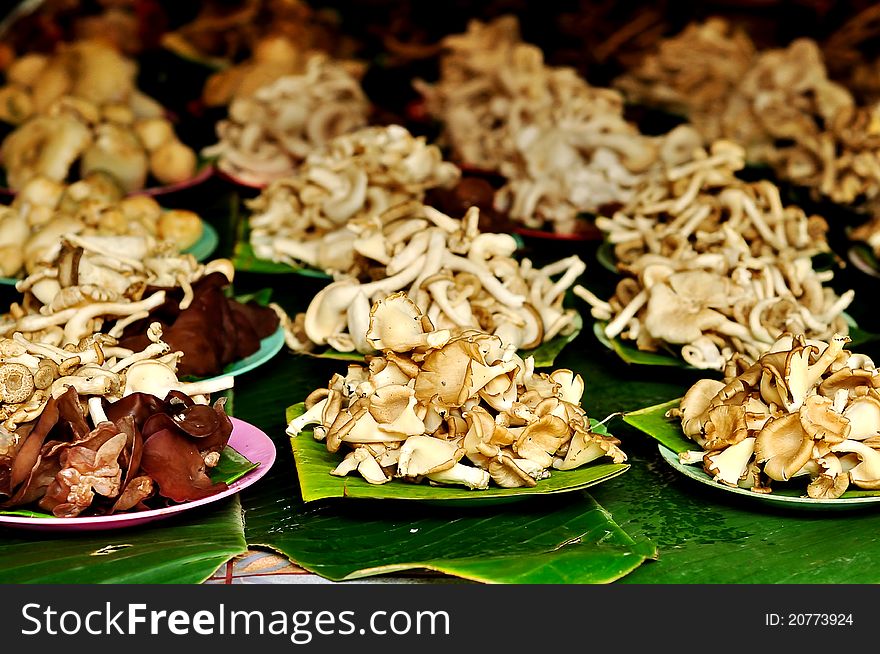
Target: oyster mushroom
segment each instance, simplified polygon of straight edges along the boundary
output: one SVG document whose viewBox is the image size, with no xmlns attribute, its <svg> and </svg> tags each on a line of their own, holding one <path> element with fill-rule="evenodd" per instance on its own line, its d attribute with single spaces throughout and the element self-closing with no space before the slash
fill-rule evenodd
<svg viewBox="0 0 880 654">
<path fill-rule="evenodd" d="M 356 470 L 366 480 L 372 484 L 384 484 L 392 479 L 386 475 L 378 462 L 366 447 L 359 447 L 348 453 L 343 461 L 330 473 L 337 476 L 344 476 Z"/>
</svg>

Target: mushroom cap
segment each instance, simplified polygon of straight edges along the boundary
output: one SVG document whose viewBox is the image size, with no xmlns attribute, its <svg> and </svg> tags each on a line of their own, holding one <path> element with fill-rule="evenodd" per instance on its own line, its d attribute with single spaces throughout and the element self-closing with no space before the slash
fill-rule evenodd
<svg viewBox="0 0 880 654">
<path fill-rule="evenodd" d="M 707 453 L 704 457 L 704 466 L 708 474 L 712 475 L 715 480 L 731 486 L 737 486 L 746 473 L 755 450 L 756 437 L 748 437 L 720 451 Z"/>
<path fill-rule="evenodd" d="M 519 457 L 531 460 L 545 468 L 551 467 L 553 463 L 553 458 L 552 454 L 556 452 L 564 442 L 570 439 L 571 433 L 568 425 L 565 421 L 554 415 L 546 415 L 526 426 L 522 433 L 512 447 L 514 451 Z"/>
<path fill-rule="evenodd" d="M 403 436 L 419 435 L 425 433 L 425 426 L 422 420 L 415 413 L 416 400 L 413 389 L 409 386 L 399 385 L 391 385 L 378 388 L 369 396 L 369 412 L 377 424 L 378 429 L 383 432 L 397 434 Z"/>
<path fill-rule="evenodd" d="M 756 462 L 764 464 L 764 471 L 767 476 L 776 481 L 786 481 L 796 474 L 810 459 L 812 453 L 813 441 L 803 429 L 798 413 L 791 413 L 769 420 L 765 426 L 757 435 L 755 445 Z"/>
<path fill-rule="evenodd" d="M 851 422 L 848 418 L 834 410 L 833 400 L 819 395 L 811 395 L 805 400 L 798 413 L 804 430 L 810 437 L 816 440 L 824 440 L 828 442 L 840 442 L 847 439 L 850 435 L 851 429 Z M 878 421 L 877 425 L 880 429 L 880 412 L 877 416 Z"/>
<path fill-rule="evenodd" d="M 488 471 L 491 478 L 498 486 L 505 488 L 530 487 L 536 486 L 537 481 L 527 473 L 519 467 L 512 457 L 506 453 L 502 453 L 490 461 Z"/>
<path fill-rule="evenodd" d="M 443 336 L 447 341 L 450 333 L 435 332 L 438 338 L 434 339 L 424 329 L 422 313 L 413 301 L 403 292 L 397 292 L 374 303 L 370 311 L 369 328 L 365 337 L 370 345 L 379 350 L 389 350 L 399 352 L 407 352 L 418 346 L 427 345 L 435 346 L 442 344 Z"/>
<path fill-rule="evenodd" d="M 398 476 L 416 478 L 452 468 L 464 455 L 465 450 L 451 442 L 428 436 L 410 436 L 400 448 L 400 455 L 397 468 Z"/>
<path fill-rule="evenodd" d="M 833 452 L 853 453 L 859 457 L 860 461 L 857 465 L 849 470 L 849 477 L 852 482 L 861 488 L 874 490 L 880 488 L 880 452 L 859 441 L 847 440 L 831 446 Z"/>
<path fill-rule="evenodd" d="M 720 405 L 712 407 L 709 411 L 704 430 L 706 441 L 703 446 L 707 451 L 722 449 L 740 442 L 750 435 L 746 421 L 746 410 L 744 405 Z"/>
<path fill-rule="evenodd" d="M 851 399 L 843 413 L 842 418 L 848 421 L 850 428 L 844 438 L 861 441 L 880 434 L 880 400 L 873 393 Z"/>
<path fill-rule="evenodd" d="M 713 400 L 725 386 L 723 382 L 713 379 L 704 378 L 699 380 L 692 385 L 685 394 L 679 404 L 678 410 L 680 414 L 682 428 L 686 436 L 702 444 L 706 439 L 702 436 L 704 424 L 708 418 L 708 410 Z"/>
</svg>

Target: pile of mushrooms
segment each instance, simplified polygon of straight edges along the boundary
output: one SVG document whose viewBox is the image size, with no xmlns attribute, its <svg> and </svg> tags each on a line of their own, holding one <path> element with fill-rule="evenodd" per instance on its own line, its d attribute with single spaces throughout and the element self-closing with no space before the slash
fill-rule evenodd
<svg viewBox="0 0 880 654">
<path fill-rule="evenodd" d="M 613 89 L 592 87 L 572 68 L 546 66 L 540 48 L 520 41 L 518 24 L 514 16 L 503 16 L 488 24 L 471 21 L 465 34 L 449 36 L 441 42 L 447 51 L 441 59 L 441 78 L 436 84 L 416 83 L 426 102 L 428 112 L 440 120 L 456 161 L 496 172 L 508 180 L 496 197 L 496 205 L 513 220 L 533 229 L 549 225 L 558 233 L 575 232 L 578 213 L 594 211 L 603 205 L 627 201 L 642 175 L 657 159 L 656 140 L 643 135 L 623 117 L 623 97 Z"/>
<path fill-rule="evenodd" d="M 262 87 L 270 84 L 282 77 L 302 74 L 310 58 L 317 54 L 316 50 L 304 48 L 302 43 L 282 34 L 271 34 L 258 38 L 253 45 L 250 58 L 222 69 L 209 76 L 202 91 L 202 101 L 206 107 L 219 107 L 229 105 L 235 98 L 251 96 Z M 340 64 L 345 66 L 355 78 L 360 79 L 364 72 L 363 65 L 353 60 L 340 60 Z"/>
<path fill-rule="evenodd" d="M 845 349 L 848 338 L 837 333 L 827 342 L 784 335 L 752 364 L 740 363 L 733 365 L 723 381 L 705 378 L 695 383 L 683 397 L 678 408 L 670 410 L 667 415 L 680 420 L 684 434 L 703 449 L 680 454 L 683 463 L 700 464 L 718 483 L 764 493 L 793 484 L 805 484 L 808 497 L 816 499 L 837 499 L 851 486 L 873 490 L 880 489 L 880 378 L 871 358 Z"/>
<path fill-rule="evenodd" d="M 345 65 L 322 54 L 315 54 L 308 59 L 301 73 L 285 75 L 247 95 L 238 96 L 229 106 L 228 117 L 216 124 L 218 142 L 202 150 L 205 157 L 216 157 L 219 169 L 245 183 L 260 186 L 292 174 L 312 150 L 335 137 L 366 125 L 371 106 L 357 78 L 352 75 Z"/>
<path fill-rule="evenodd" d="M 410 201 L 420 202 L 428 189 L 452 186 L 461 175 L 455 165 L 443 161 L 439 147 L 427 144 L 424 137 L 413 137 L 403 126 L 391 125 L 383 127 L 364 127 L 349 134 L 338 136 L 309 154 L 297 173 L 285 179 L 273 182 L 255 198 L 245 203 L 249 209 L 250 242 L 256 255 L 263 259 L 298 265 L 307 265 L 334 274 L 357 274 L 356 254 L 365 250 L 362 245 L 354 246 L 356 234 L 348 225 L 358 222 L 368 226 L 374 224 L 379 216 L 391 207 Z M 371 256 L 380 261 L 393 254 L 394 243 L 372 243 L 387 254 Z"/>
<path fill-rule="evenodd" d="M 33 116 L 46 114 L 55 102 L 65 96 L 76 98 L 95 106 L 105 108 L 108 113 L 121 112 L 125 109 L 138 116 L 161 116 L 163 111 L 160 105 L 136 87 L 138 64 L 102 39 L 84 39 L 67 43 L 60 43 L 53 54 L 31 52 L 15 58 L 4 71 L 4 83 L 0 88 L 0 120 L 18 126 Z"/>
<path fill-rule="evenodd" d="M 141 352 L 118 347 L 114 337 L 98 333 L 62 347 L 27 340 L 18 332 L 0 342 L 0 508 L 25 507 L 33 503 L 59 517 L 75 517 L 86 511 L 105 514 L 148 507 L 143 503 L 154 496 L 161 502 L 194 500 L 224 490 L 227 485 L 212 483 L 205 470 L 216 465 L 231 432 L 231 423 L 223 410 L 224 399 L 208 407 L 210 394 L 233 387 L 232 376 L 201 382 L 179 382 L 175 371 L 180 352 L 171 352 L 157 324 L 148 329 L 150 345 Z"/>
<path fill-rule="evenodd" d="M 571 334 L 578 328 L 579 316 L 575 310 L 564 306 L 565 293 L 585 270 L 585 263 L 575 254 L 538 269 L 529 259 L 515 260 L 516 240 L 509 234 L 479 233 L 479 210 L 472 206 L 461 221 L 452 218 L 431 207 L 412 202 L 391 207 L 373 220 L 349 226 L 356 235 L 354 250 L 371 265 L 362 277 L 343 276 L 326 286 L 312 299 L 305 313 L 298 314 L 286 327 L 288 345 L 296 351 L 310 351 L 325 344 L 341 352 L 372 353 L 378 348 L 365 336 L 372 303 L 394 293 L 405 314 L 422 314 L 438 328 L 458 331 L 477 329 L 499 336 L 505 344 L 519 350 L 529 350 L 557 336 Z"/>
<path fill-rule="evenodd" d="M 757 48 L 746 33 L 723 18 L 713 17 L 703 22 L 693 22 L 676 36 L 658 41 L 655 51 L 645 56 L 639 65 L 616 79 L 613 84 L 631 102 L 662 109 L 671 113 L 686 116 L 708 143 L 726 136 L 719 122 L 726 112 L 728 103 L 742 79 L 754 63 Z"/>
<path fill-rule="evenodd" d="M 605 336 L 634 342 L 641 351 L 675 350 L 692 367 L 721 370 L 735 353 L 755 361 L 785 331 L 823 340 L 849 330 L 843 312 L 855 297 L 852 289 L 839 296 L 825 284 L 833 279 L 833 271 L 815 271 L 812 256 L 829 250 L 825 236 L 827 224 L 821 216 L 807 216 L 798 206 L 783 206 L 778 187 L 767 181 L 747 183 L 733 175 L 743 164 L 743 148 L 726 141 L 716 141 L 708 151 L 695 149 L 689 162 L 665 167 L 662 172 L 648 177 L 633 202 L 610 217 L 601 217 L 596 221 L 614 247 L 618 269 L 623 275 L 611 300 L 603 301 L 581 285 L 572 291 L 590 304 L 593 317 L 607 322 L 603 329 Z"/>
<path fill-rule="evenodd" d="M 184 290 L 183 306 L 192 300 L 191 284 L 215 270 L 224 273 L 231 283 L 234 269 L 228 260 L 218 259 L 201 265 L 191 255 L 181 254 L 169 246 L 144 237 L 132 236 L 85 236 L 67 233 L 59 238 L 60 247 L 52 262 L 39 264 L 32 273 L 16 284 L 16 289 L 23 294 L 22 300 L 12 305 L 9 312 L 0 317 L 0 336 L 10 336 L 17 332 L 35 342 L 58 346 L 74 343 L 102 330 L 118 339 L 127 324 L 143 318 L 165 301 L 165 290 L 145 295 L 148 286 L 181 286 Z"/>
<path fill-rule="evenodd" d="M 305 413 L 289 422 L 286 432 L 294 438 L 312 424 L 314 438 L 325 442 L 328 451 L 346 454 L 331 474 L 342 476 L 356 472 L 372 484 L 383 484 L 393 479 L 486 489 L 491 482 L 504 488 L 532 487 L 558 470 L 570 470 L 607 456 L 616 464 L 627 460 L 616 438 L 595 431 L 580 403 L 584 389 L 583 379 L 569 370 L 557 370 L 547 374 L 534 371 L 532 358 L 522 359 L 498 337 L 472 330 L 453 337 L 448 330 L 434 330 L 422 314 L 401 314 L 395 301 L 379 300 L 373 307 L 365 334 L 383 354 L 369 358 L 366 365 L 350 365 L 345 375 L 334 374 L 327 387 L 316 390 L 305 399 Z"/>
<path fill-rule="evenodd" d="M 3 141 L 0 155 L 9 187 L 17 191 L 36 176 L 43 176 L 57 182 L 67 180 L 78 161 L 76 178 L 98 170 L 111 174 L 127 194 L 144 188 L 149 177 L 165 185 L 180 182 L 193 177 L 197 163 L 196 153 L 180 140 L 160 105 L 137 91 L 135 84 L 136 66 L 109 47 L 85 42 L 62 49 L 57 61 L 37 54 L 24 56 L 10 74 L 12 81 L 7 92 L 35 98 L 33 111 L 22 113 L 16 127 Z M 86 71 L 71 79 L 70 67 L 84 66 L 83 62 L 90 62 Z M 41 91 L 44 75 L 48 80 L 48 90 Z M 101 55 L 90 55 L 95 49 Z"/>
<path fill-rule="evenodd" d="M 100 171 L 93 171 L 74 183 L 65 184 L 40 176 L 33 178 L 22 187 L 8 207 L 0 207 L 0 274 L 7 277 L 16 277 L 23 271 L 29 274 L 35 271 L 38 265 L 52 260 L 59 250 L 61 237 L 66 234 L 145 237 L 171 243 L 178 250 L 186 250 L 202 236 L 203 223 L 196 213 L 181 209 L 164 210 L 155 199 L 145 195 L 126 196 L 112 177 Z"/>
<path fill-rule="evenodd" d="M 232 70 L 250 54 L 255 55 L 265 41 L 273 39 L 283 39 L 302 52 L 321 51 L 337 53 L 352 49 L 351 38 L 339 32 L 338 19 L 331 12 L 316 10 L 302 0 L 244 0 L 232 3 L 200 3 L 196 15 L 192 20 L 161 35 L 161 46 L 188 59 L 194 59 L 221 71 Z"/>
<path fill-rule="evenodd" d="M 880 145 L 880 120 L 877 105 L 859 107 L 849 90 L 829 78 L 819 46 L 811 39 L 799 38 L 784 48 L 757 51 L 744 33 L 732 29 L 723 19 L 718 18 L 693 26 L 659 45 L 657 52 L 647 57 L 640 67 L 615 82 L 631 101 L 658 105 L 684 113 L 708 141 L 724 137 L 744 145 L 749 162 L 770 164 L 781 178 L 811 189 L 815 195 L 840 203 L 870 201 L 880 196 L 880 166 L 876 163 Z"/>
<path fill-rule="evenodd" d="M 808 215 L 797 205 L 784 205 L 779 188 L 770 181 L 745 182 L 735 175 L 745 166 L 745 154 L 742 146 L 726 140 L 715 141 L 707 148 L 703 148 L 695 131 L 690 126 L 679 126 L 664 138 L 663 164 L 646 176 L 630 202 L 611 214 L 596 217 L 596 226 L 604 232 L 605 238 L 613 247 L 618 269 L 625 271 L 644 254 L 660 255 L 676 259 L 691 256 L 724 255 L 727 260 L 735 259 L 744 248 L 753 256 L 779 256 L 808 257 L 830 251 L 826 238 L 828 224 L 822 216 Z"/>
</svg>

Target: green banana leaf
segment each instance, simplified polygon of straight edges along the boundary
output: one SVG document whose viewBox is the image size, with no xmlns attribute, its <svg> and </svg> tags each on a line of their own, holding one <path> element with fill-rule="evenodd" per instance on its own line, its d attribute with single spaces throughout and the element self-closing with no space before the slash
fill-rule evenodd
<svg viewBox="0 0 880 654">
<path fill-rule="evenodd" d="M 609 241 L 605 240 L 598 246 L 596 253 L 596 259 L 605 269 L 613 273 L 618 273 L 616 257 L 614 251 L 614 244 Z"/>
<path fill-rule="evenodd" d="M 679 407 L 681 398 L 677 398 L 667 402 L 623 414 L 622 419 L 629 424 L 655 439 L 666 447 L 677 453 L 698 449 L 696 443 L 684 436 L 678 419 L 672 419 L 665 417 L 668 410 Z"/>
<path fill-rule="evenodd" d="M 655 352 L 643 351 L 618 337 L 610 339 L 605 335 L 604 330 L 607 322 L 599 320 L 593 323 L 593 333 L 600 343 L 617 354 L 621 360 L 628 364 L 634 364 L 656 366 L 666 366 L 693 370 L 697 370 L 685 362 L 670 351 L 664 350 Z"/>
<path fill-rule="evenodd" d="M 214 505 L 205 506 L 169 519 L 139 527 L 97 532 L 67 532 L 42 534 L 22 530 L 0 529 L 0 584 L 37 583 L 68 584 L 93 583 L 163 584 L 180 583 L 200 583 L 207 579 L 223 564 L 231 558 L 246 551 L 239 498 L 235 496 Z"/>
<path fill-rule="evenodd" d="M 866 244 L 861 242 L 854 242 L 850 247 L 848 251 L 848 257 L 851 263 L 858 269 L 864 273 L 872 277 L 880 277 L 880 264 L 874 254 L 873 249 Z"/>
<path fill-rule="evenodd" d="M 653 352 L 639 350 L 635 345 L 618 337 L 609 339 L 604 332 L 607 321 L 596 320 L 593 324 L 593 333 L 600 343 L 617 354 L 625 363 L 641 365 L 674 367 L 689 370 L 701 370 L 688 364 L 675 353 L 668 346 L 664 349 Z M 848 348 L 851 349 L 880 340 L 880 334 L 871 333 L 861 329 L 849 315 L 843 314 L 848 324 L 850 341 Z M 718 375 L 718 371 L 708 370 L 703 370 L 704 374 Z"/>
<path fill-rule="evenodd" d="M 281 465 L 245 497 L 248 543 L 278 551 L 302 567 L 331 580 L 339 581 L 417 569 L 427 569 L 483 583 L 607 583 L 617 580 L 657 554 L 654 544 L 646 540 L 637 542 L 630 538 L 587 493 L 579 492 L 555 498 L 537 498 L 502 506 L 446 507 L 390 500 L 349 503 L 331 500 L 304 505 L 297 495 L 296 481 L 288 474 L 282 457 Z"/>
<path fill-rule="evenodd" d="M 646 540 L 634 542 L 614 524 L 613 519 L 582 491 L 495 505 L 453 506 L 391 500 L 342 501 L 338 499 L 304 503 L 301 497 L 291 448 L 285 432 L 286 416 L 275 408 L 283 398 L 307 396 L 316 386 L 314 379 L 328 380 L 333 370 L 342 370 L 338 362 L 297 357 L 297 375 L 279 359 L 267 364 L 260 375 L 247 379 L 247 387 L 236 392 L 236 416 L 260 427 L 277 442 L 278 460 L 264 480 L 241 494 L 246 517 L 246 534 L 249 545 L 276 550 L 307 569 L 330 579 L 354 578 L 409 569 L 428 568 L 464 578 L 496 583 L 605 583 L 618 579 L 657 554 L 653 543 Z"/>
<path fill-rule="evenodd" d="M 880 527 L 880 512 L 877 505 L 840 511 L 827 507 L 810 511 L 766 504 L 732 494 L 718 492 L 683 476 L 663 461 L 653 440 L 642 439 L 641 447 L 624 435 L 633 468 L 625 476 L 592 489 L 591 494 L 634 539 L 649 538 L 658 544 L 660 556 L 621 579 L 620 583 L 647 584 L 880 584 L 880 542 L 872 536 Z"/>
<path fill-rule="evenodd" d="M 576 339 L 582 330 L 583 326 L 583 320 L 580 314 L 577 314 L 575 318 L 575 326 L 573 331 L 566 335 L 560 335 L 550 340 L 531 350 L 524 350 L 519 352 L 520 356 L 524 358 L 532 356 L 534 360 L 534 364 L 536 368 L 544 368 L 553 366 L 558 356 L 566 346 Z"/>
<path fill-rule="evenodd" d="M 297 274 L 318 279 L 332 280 L 331 276 L 323 271 L 306 266 L 295 266 L 283 263 L 258 258 L 248 240 L 239 240 L 235 245 L 231 259 L 235 269 L 240 271 L 264 274 Z"/>
<path fill-rule="evenodd" d="M 311 430 L 305 430 L 297 436 L 290 438 L 302 498 L 306 502 L 331 498 L 418 500 L 469 504 L 523 499 L 539 495 L 549 495 L 582 490 L 622 474 L 629 468 L 628 464 L 615 464 L 599 460 L 589 465 L 570 471 L 552 471 L 550 478 L 539 481 L 533 488 L 503 488 L 492 485 L 487 489 L 479 491 L 456 487 L 415 484 L 396 480 L 380 485 L 371 484 L 355 473 L 342 477 L 329 474 L 344 457 L 340 454 L 327 451 L 325 444 L 314 439 Z M 289 421 L 305 412 L 303 402 L 287 408 L 285 420 Z"/>
</svg>

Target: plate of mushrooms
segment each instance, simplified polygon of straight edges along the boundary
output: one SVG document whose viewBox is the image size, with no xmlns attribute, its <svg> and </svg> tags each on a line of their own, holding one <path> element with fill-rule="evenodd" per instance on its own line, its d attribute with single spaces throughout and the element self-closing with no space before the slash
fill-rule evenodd
<svg viewBox="0 0 880 654">
<path fill-rule="evenodd" d="M 117 239 L 117 254 L 123 256 L 139 243 L 149 248 L 163 244 L 176 251 L 191 254 L 198 262 L 206 259 L 217 247 L 219 238 L 215 229 L 192 210 L 163 208 L 155 198 L 142 195 L 125 195 L 123 190 L 109 174 L 96 171 L 75 182 L 62 183 L 43 176 L 31 179 L 22 187 L 9 206 L 0 207 L 0 271 L 4 283 L 11 284 L 32 274 L 55 257 L 66 234 L 89 238 Z"/>
<path fill-rule="evenodd" d="M 546 373 L 536 371 L 530 357 L 523 359 L 499 337 L 475 329 L 455 336 L 449 329 L 433 329 L 428 322 L 400 313 L 392 298 L 383 311 L 378 301 L 366 335 L 381 353 L 362 365 L 350 365 L 345 375 L 335 373 L 326 387 L 319 388 L 287 412 L 289 434 L 304 501 L 340 497 L 456 501 L 480 501 L 568 492 L 585 488 L 623 473 L 629 467 L 619 441 L 606 430 L 605 422 L 589 418 L 581 403 L 584 387 L 582 377 L 565 368 Z"/>
<path fill-rule="evenodd" d="M 848 350 L 849 338 L 840 334 L 825 342 L 785 334 L 754 363 L 737 366 L 721 380 L 705 378 L 694 383 L 680 399 L 626 414 L 624 420 L 659 441 L 662 458 L 685 475 L 726 491 L 776 504 L 841 508 L 880 503 L 880 395 L 877 391 L 878 372 L 869 356 Z"/>
<path fill-rule="evenodd" d="M 7 99 L 0 119 L 14 127 L 0 145 L 0 161 L 5 175 L 4 186 L 17 193 L 29 180 L 43 175 L 59 183 L 69 178 L 80 178 L 93 171 L 102 170 L 112 174 L 126 194 L 141 192 L 159 193 L 203 181 L 211 172 L 211 167 L 200 166 L 196 151 L 181 140 L 165 107 L 138 88 L 138 63 L 107 43 L 97 39 L 81 39 L 60 45 L 50 54 L 30 53 L 14 59 L 7 67 L 2 92 Z"/>
<path fill-rule="evenodd" d="M 27 339 L 20 331 L 0 342 L 0 524 L 31 528 L 75 530 L 131 526 L 167 516 L 225 497 L 260 478 L 274 459 L 274 446 L 264 433 L 227 415 L 225 395 L 211 402 L 211 396 L 233 388 L 233 376 L 190 382 L 179 379 L 179 352 L 173 352 L 158 322 L 147 328 L 148 346 L 130 350 L 109 334 L 92 333 L 62 348 L 44 341 Z"/>
</svg>

